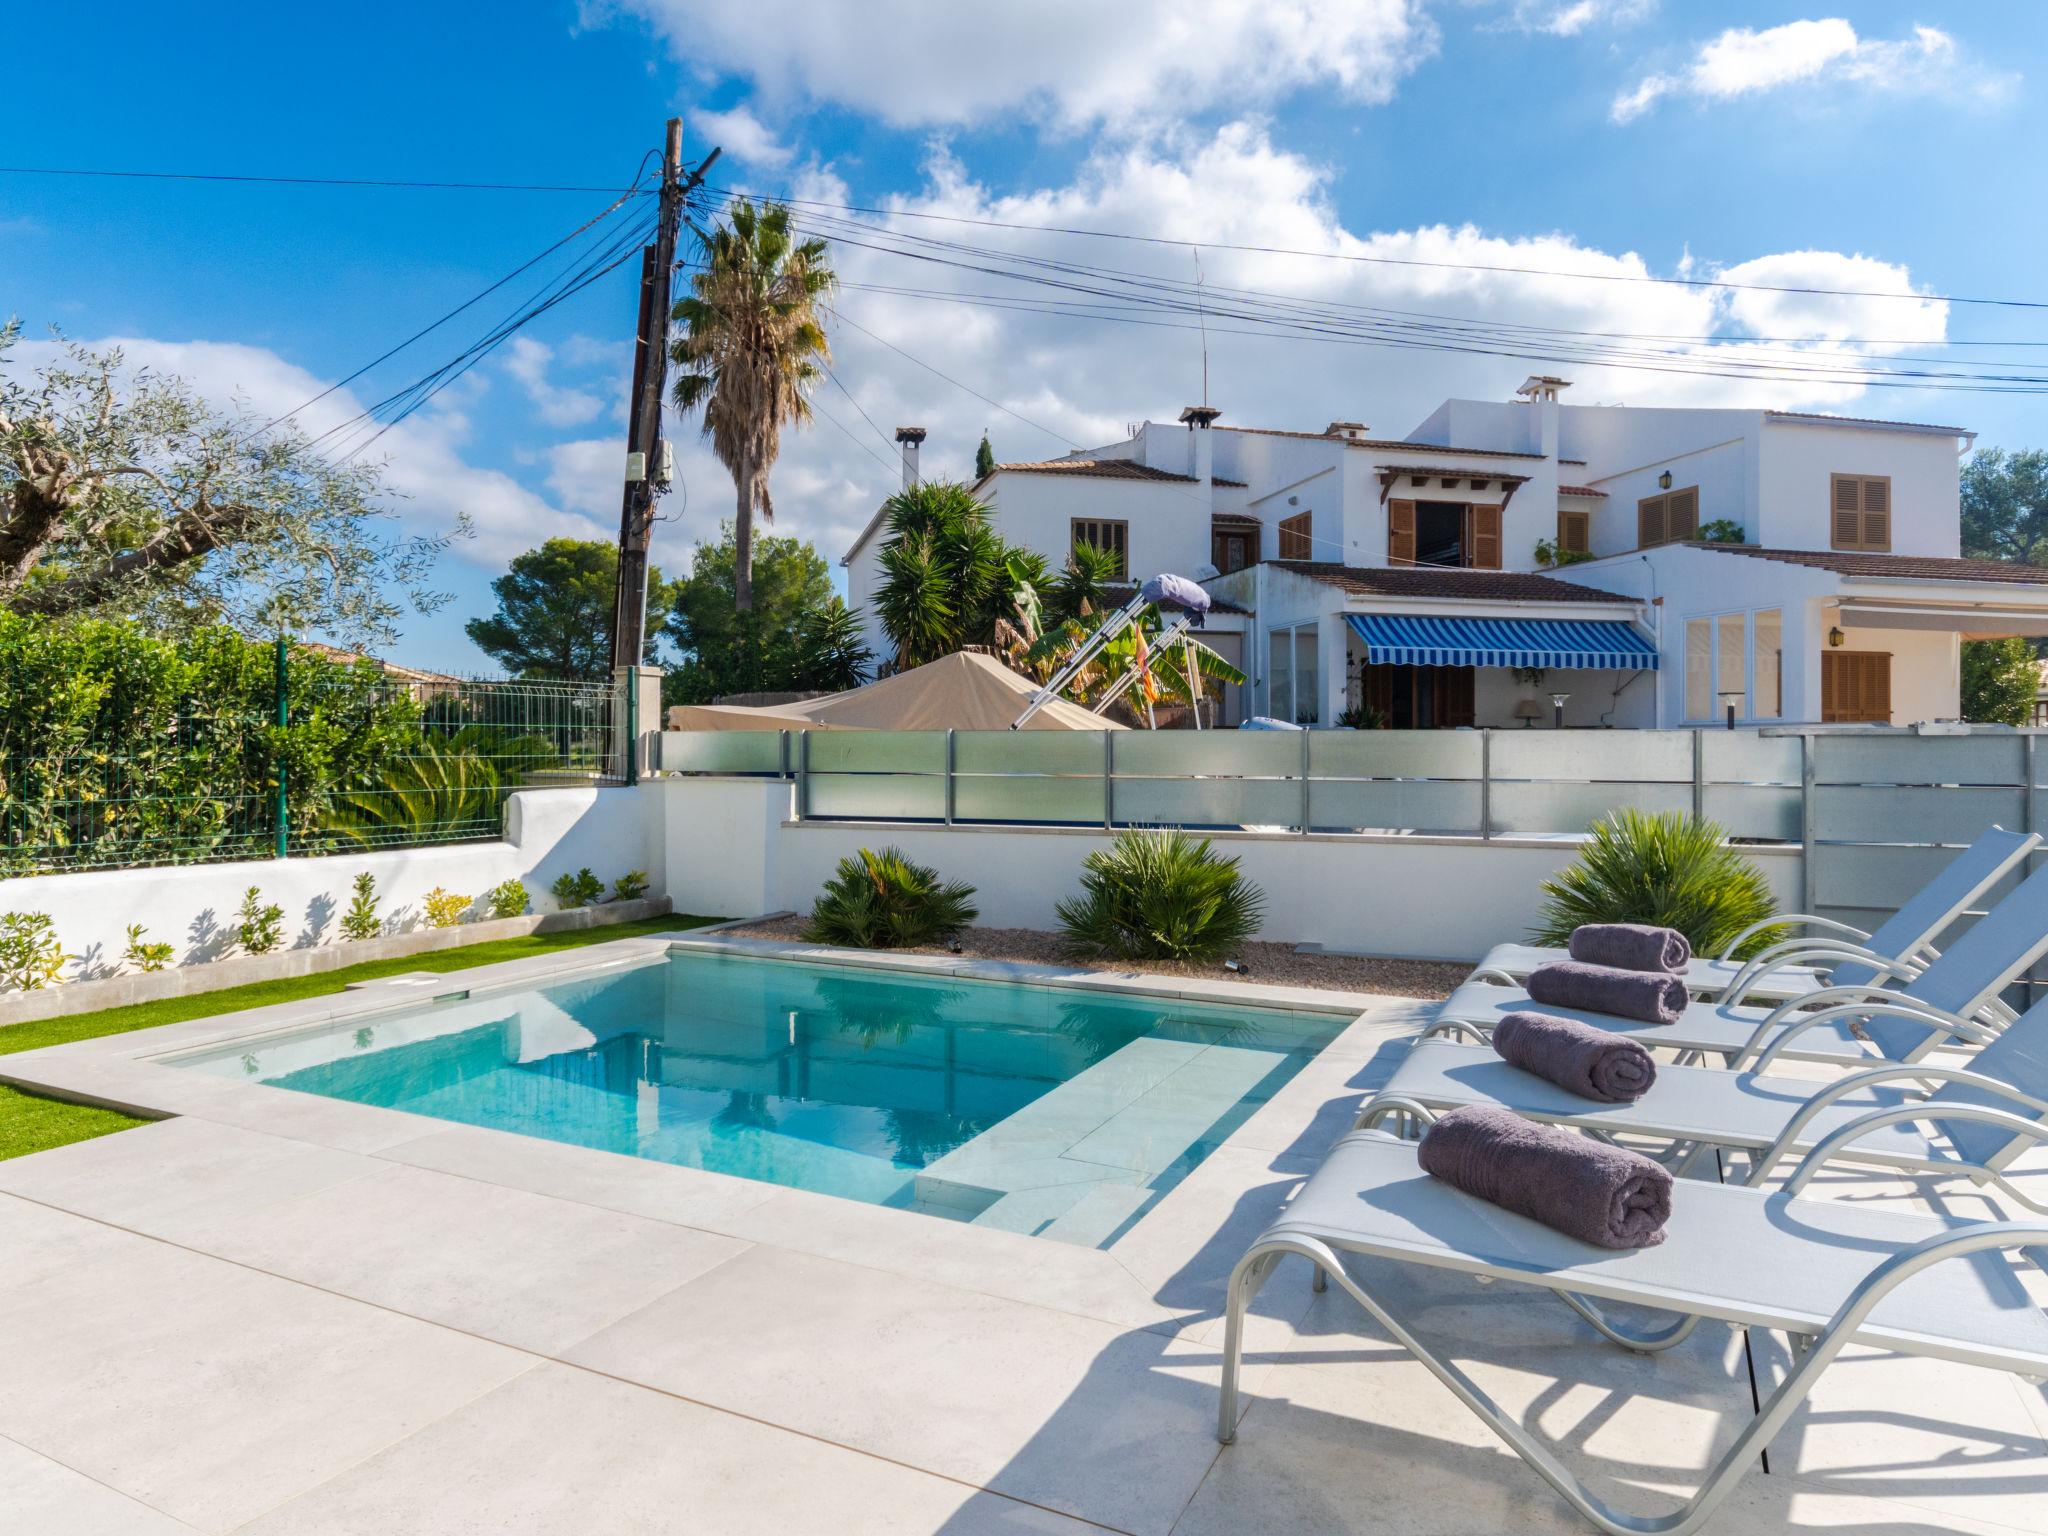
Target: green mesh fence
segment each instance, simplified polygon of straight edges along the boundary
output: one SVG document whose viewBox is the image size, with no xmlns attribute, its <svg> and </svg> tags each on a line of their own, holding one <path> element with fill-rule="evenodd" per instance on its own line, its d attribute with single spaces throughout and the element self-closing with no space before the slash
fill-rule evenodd
<svg viewBox="0 0 2048 1536">
<path fill-rule="evenodd" d="M 50 871 L 211 862 L 494 839 L 503 835 L 506 802 L 518 788 L 623 783 L 621 691 L 609 683 L 416 678 L 294 647 L 281 655 L 253 646 L 224 683 L 218 668 L 173 689 L 105 687 L 79 709 L 22 711 L 0 717 L 0 876 Z"/>
</svg>

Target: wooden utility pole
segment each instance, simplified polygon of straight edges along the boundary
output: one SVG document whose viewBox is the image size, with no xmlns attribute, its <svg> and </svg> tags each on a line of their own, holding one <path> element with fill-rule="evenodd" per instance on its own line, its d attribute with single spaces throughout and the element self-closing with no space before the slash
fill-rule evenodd
<svg viewBox="0 0 2048 1536">
<path fill-rule="evenodd" d="M 681 174 L 681 119 L 667 121 L 655 239 L 643 253 L 620 531 L 612 658 L 614 668 L 640 666 L 643 658 L 649 547 L 662 448 L 660 430 L 662 401 L 665 390 L 671 299 L 671 279 L 686 187 Z M 694 186 L 705 168 L 701 165 L 688 186 Z"/>
</svg>

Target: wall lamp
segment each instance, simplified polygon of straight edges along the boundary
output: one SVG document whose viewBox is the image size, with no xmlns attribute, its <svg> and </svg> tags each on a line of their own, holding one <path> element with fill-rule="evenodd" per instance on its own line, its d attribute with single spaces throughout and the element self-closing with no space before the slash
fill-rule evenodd
<svg viewBox="0 0 2048 1536">
<path fill-rule="evenodd" d="M 1838 648 L 1842 646 L 1845 640 L 1845 635 L 1840 625 L 1830 627 L 1826 636 L 1828 647 L 1833 648 Z"/>
<path fill-rule="evenodd" d="M 1658 476 L 1657 483 L 1661 489 L 1669 490 L 1673 483 L 1673 474 L 1667 469 Z"/>
</svg>

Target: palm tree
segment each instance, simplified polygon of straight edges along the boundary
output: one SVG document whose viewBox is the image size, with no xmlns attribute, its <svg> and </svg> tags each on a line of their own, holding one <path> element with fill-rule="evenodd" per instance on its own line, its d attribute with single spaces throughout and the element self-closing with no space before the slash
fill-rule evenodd
<svg viewBox="0 0 2048 1536">
<path fill-rule="evenodd" d="M 988 523 L 988 508 L 958 482 L 925 482 L 903 490 L 884 502 L 887 536 L 878 554 L 883 580 L 874 602 L 884 632 L 895 645 L 898 668 L 920 666 L 967 645 L 1011 646 L 1020 634 L 1035 634 L 1036 584 L 1044 582 L 1044 562 L 1026 552 L 1012 551 Z"/>
<path fill-rule="evenodd" d="M 788 207 L 740 199 L 731 206 L 728 222 L 703 236 L 704 268 L 691 279 L 692 292 L 675 306 L 673 318 L 685 328 L 670 350 L 680 372 L 672 392 L 680 410 L 704 409 L 703 432 L 734 481 L 737 497 L 735 531 L 735 607 L 743 613 L 752 609 L 752 537 L 754 512 L 773 520 L 767 477 L 777 457 L 782 427 L 810 420 L 808 395 L 829 362 L 829 347 L 818 312 L 836 282 L 823 240 L 793 241 Z"/>
</svg>

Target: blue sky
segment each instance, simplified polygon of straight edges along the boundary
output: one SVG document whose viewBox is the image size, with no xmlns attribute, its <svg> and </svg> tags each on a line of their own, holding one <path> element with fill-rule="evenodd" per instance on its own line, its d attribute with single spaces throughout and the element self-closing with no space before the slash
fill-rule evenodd
<svg viewBox="0 0 2048 1536">
<path fill-rule="evenodd" d="M 626 182 L 671 113 L 687 118 L 686 157 L 725 145 L 713 182 L 897 210 L 879 228 L 934 233 L 916 211 L 1033 226 L 939 230 L 1009 252 L 1059 256 L 1186 280 L 1189 252 L 1036 233 L 1050 223 L 1214 242 L 1201 261 L 1209 283 L 1496 320 L 1657 334 L 1881 339 L 1900 353 L 2025 356 L 2048 337 L 2048 311 L 1785 296 L 1259 256 L 1216 247 L 1257 244 L 1489 265 L 2041 299 L 2048 219 L 2037 146 L 2048 141 L 2048 23 L 2035 3 L 1684 6 L 1672 0 L 1387 0 L 1019 5 L 998 13 L 884 0 L 858 7 L 787 0 L 636 0 L 608 5 L 245 7 L 212 28 L 176 6 L 14 7 L 9 50 L 16 58 L 92 57 L 91 91 L 71 69 L 19 70 L 0 99 L 0 161 L 10 165 L 595 185 Z M 0 309 L 87 341 L 125 338 L 133 355 L 270 414 L 305 399 L 534 254 L 608 201 L 596 194 L 384 190 L 0 176 Z M 509 554 L 553 533 L 611 536 L 633 295 L 629 266 L 550 313 L 381 443 L 407 524 L 431 532 L 467 510 L 478 531 L 442 559 L 447 610 L 408 623 L 394 658 L 459 671 L 485 665 L 460 632 Z M 875 285 L 989 285 L 842 248 L 847 321 L 834 335 L 838 379 L 876 425 L 928 425 L 927 471 L 962 471 L 986 428 L 1003 458 L 1033 458 L 1118 435 L 1127 420 L 1172 414 L 1201 388 L 1194 336 L 881 295 Z M 1233 422 L 1317 429 L 1337 417 L 1404 433 L 1447 394 L 1505 397 L 1527 361 L 1212 336 L 1212 396 Z M 1960 422 L 1998 446 L 2048 445 L 2040 397 L 1750 383 L 1576 367 L 1574 399 L 1761 404 Z M 836 558 L 892 481 L 891 448 L 835 386 L 820 398 L 832 418 L 790 439 L 775 481 L 780 524 Z M 730 507 L 731 487 L 687 422 L 674 423 L 686 492 L 668 500 L 656 556 L 674 570 Z M 432 336 L 354 387 L 364 401 L 442 362 L 477 326 Z M 919 363 L 1030 419 L 1028 427 Z"/>
</svg>

